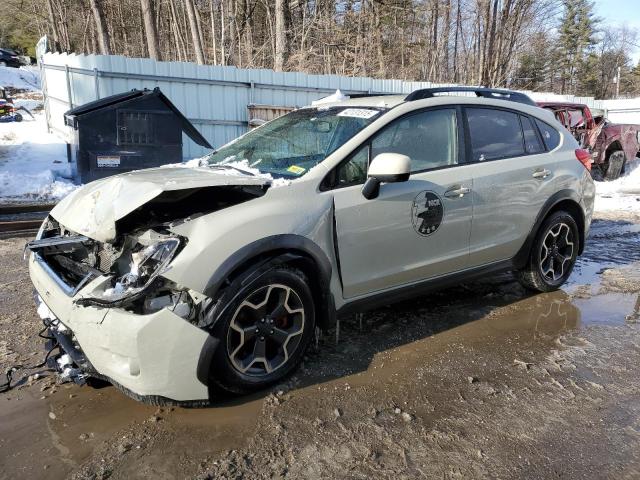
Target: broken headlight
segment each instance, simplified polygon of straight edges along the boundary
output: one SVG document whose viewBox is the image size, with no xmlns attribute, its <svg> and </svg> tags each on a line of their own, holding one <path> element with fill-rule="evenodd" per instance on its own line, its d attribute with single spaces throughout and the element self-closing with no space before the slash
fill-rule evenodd
<svg viewBox="0 0 640 480">
<path fill-rule="evenodd" d="M 121 271 L 113 277 L 113 281 L 102 290 L 94 291 L 91 298 L 78 299 L 78 303 L 96 303 L 106 305 L 116 304 L 126 299 L 137 298 L 139 294 L 145 291 L 159 275 L 166 271 L 169 264 L 174 257 L 180 245 L 180 240 L 176 238 L 168 238 L 146 246 L 141 245 L 131 253 L 131 258 L 126 271 Z"/>
</svg>

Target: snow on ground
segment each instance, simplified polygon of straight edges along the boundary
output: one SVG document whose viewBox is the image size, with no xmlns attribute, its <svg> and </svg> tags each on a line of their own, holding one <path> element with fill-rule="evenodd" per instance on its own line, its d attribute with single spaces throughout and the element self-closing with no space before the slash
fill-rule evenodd
<svg viewBox="0 0 640 480">
<path fill-rule="evenodd" d="M 6 87 L 10 87 L 17 90 L 36 91 L 40 91 L 40 73 L 38 67 L 27 66 L 18 68 L 4 67 L 0 66 L 0 86 Z"/>
<path fill-rule="evenodd" d="M 634 166 L 625 175 L 614 181 L 608 182 L 596 182 L 596 195 L 595 210 L 598 212 L 623 211 L 629 211 L 640 212 L 640 162 L 636 161 Z"/>
<path fill-rule="evenodd" d="M 60 199 L 77 187 L 69 180 L 71 172 L 67 161 L 66 146 L 62 140 L 54 135 L 47 133 L 44 113 L 34 113 L 35 120 L 31 120 L 26 114 L 23 122 L 0 123 L 0 202 L 8 202 L 55 201 Z"/>
</svg>

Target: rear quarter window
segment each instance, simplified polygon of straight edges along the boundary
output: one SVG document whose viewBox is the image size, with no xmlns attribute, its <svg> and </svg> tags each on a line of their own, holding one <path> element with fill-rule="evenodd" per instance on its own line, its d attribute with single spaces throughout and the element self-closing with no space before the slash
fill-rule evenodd
<svg viewBox="0 0 640 480">
<path fill-rule="evenodd" d="M 545 122 L 538 119 L 535 119 L 536 124 L 541 134 L 543 140 L 548 151 L 556 148 L 560 143 L 560 133 L 554 128 Z"/>
<path fill-rule="evenodd" d="M 529 118 L 524 116 L 520 116 L 521 121 L 524 134 L 525 145 L 525 149 L 528 154 L 536 154 L 544 152 L 544 147 L 541 142 L 534 126 L 532 122 Z"/>
</svg>

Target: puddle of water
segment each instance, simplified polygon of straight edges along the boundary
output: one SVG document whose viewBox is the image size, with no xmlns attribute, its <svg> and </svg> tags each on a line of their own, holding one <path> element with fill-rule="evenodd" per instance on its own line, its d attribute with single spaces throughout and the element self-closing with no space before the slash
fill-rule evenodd
<svg viewBox="0 0 640 480">
<path fill-rule="evenodd" d="M 350 380 L 354 385 L 384 381 L 413 367 L 419 367 L 437 359 L 440 354 L 448 351 L 455 345 L 463 350 L 470 349 L 488 351 L 492 355 L 503 355 L 508 358 L 516 351 L 557 348 L 556 339 L 566 333 L 593 325 L 621 325 L 640 322 L 640 294 L 609 293 L 585 299 L 573 299 L 562 290 L 552 293 L 533 296 L 494 310 L 490 314 L 474 319 L 473 312 L 464 312 L 470 318 L 460 325 L 446 328 L 432 335 L 376 354 L 366 372 L 354 376 Z"/>
<path fill-rule="evenodd" d="M 9 478 L 63 478 L 86 459 L 103 441 L 111 439 L 116 432 L 148 420 L 158 412 L 158 407 L 145 405 L 129 398 L 111 386 L 99 389 L 66 385 L 58 388 L 56 393 L 42 400 L 36 395 L 37 387 L 23 389 L 11 396 L 11 401 L 0 397 L 0 457 L 1 473 Z M 159 415 L 161 419 L 157 425 L 161 430 L 186 432 L 176 435 L 176 442 L 183 451 L 195 450 L 215 453 L 241 447 L 246 437 L 250 435 L 255 426 L 262 407 L 262 398 L 245 399 L 236 405 L 229 404 L 203 409 L 163 408 Z"/>
<path fill-rule="evenodd" d="M 574 299 L 573 302 L 581 313 L 581 324 L 586 325 L 598 324 L 611 325 L 622 325 L 632 321 L 640 315 L 640 295 L 636 294 L 620 293 L 610 293 L 606 294 L 593 296 L 585 299 Z"/>
<path fill-rule="evenodd" d="M 585 251 L 577 261 L 571 276 L 563 288 L 568 292 L 573 292 L 582 285 L 600 286 L 601 274 L 608 269 L 631 264 L 640 261 L 640 225 L 624 221 L 599 220 L 593 223 L 586 244 Z"/>
<path fill-rule="evenodd" d="M 586 285 L 599 286 L 601 278 L 600 276 L 608 267 L 600 263 L 585 261 L 579 258 L 570 277 L 562 289 L 571 293 L 581 286 Z"/>
</svg>

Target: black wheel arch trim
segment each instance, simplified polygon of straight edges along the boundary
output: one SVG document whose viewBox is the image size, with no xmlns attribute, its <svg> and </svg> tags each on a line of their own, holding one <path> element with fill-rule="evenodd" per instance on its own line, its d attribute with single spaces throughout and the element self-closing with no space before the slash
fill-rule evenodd
<svg viewBox="0 0 640 480">
<path fill-rule="evenodd" d="M 313 241 L 300 235 L 292 234 L 280 234 L 263 238 L 244 246 L 226 259 L 211 276 L 203 293 L 211 298 L 215 298 L 217 294 L 232 275 L 241 274 L 252 282 L 254 277 L 270 267 L 279 264 L 284 265 L 299 262 L 313 262 L 307 266 L 312 268 L 315 274 L 312 280 L 316 282 L 317 291 L 312 286 L 317 316 L 317 325 L 323 328 L 329 328 L 335 324 L 336 319 L 334 298 L 330 290 L 330 282 L 333 269 L 330 260 L 321 248 Z"/>
<path fill-rule="evenodd" d="M 551 211 L 562 202 L 569 201 L 575 204 L 581 215 L 581 218 L 575 219 L 578 226 L 581 231 L 579 231 L 580 241 L 578 255 L 581 255 L 584 249 L 585 239 L 585 216 L 584 211 L 580 203 L 580 198 L 574 190 L 565 189 L 557 192 L 547 200 L 537 215 L 536 220 L 525 241 L 520 249 L 512 259 L 513 266 L 517 269 L 523 268 L 527 263 L 534 240 L 542 224 Z"/>
<path fill-rule="evenodd" d="M 219 340 L 213 336 L 209 335 L 201 349 L 196 370 L 196 375 L 199 381 L 205 385 L 209 386 L 209 379 L 210 369 L 213 368 L 213 360 L 215 352 L 219 344 Z"/>
</svg>

